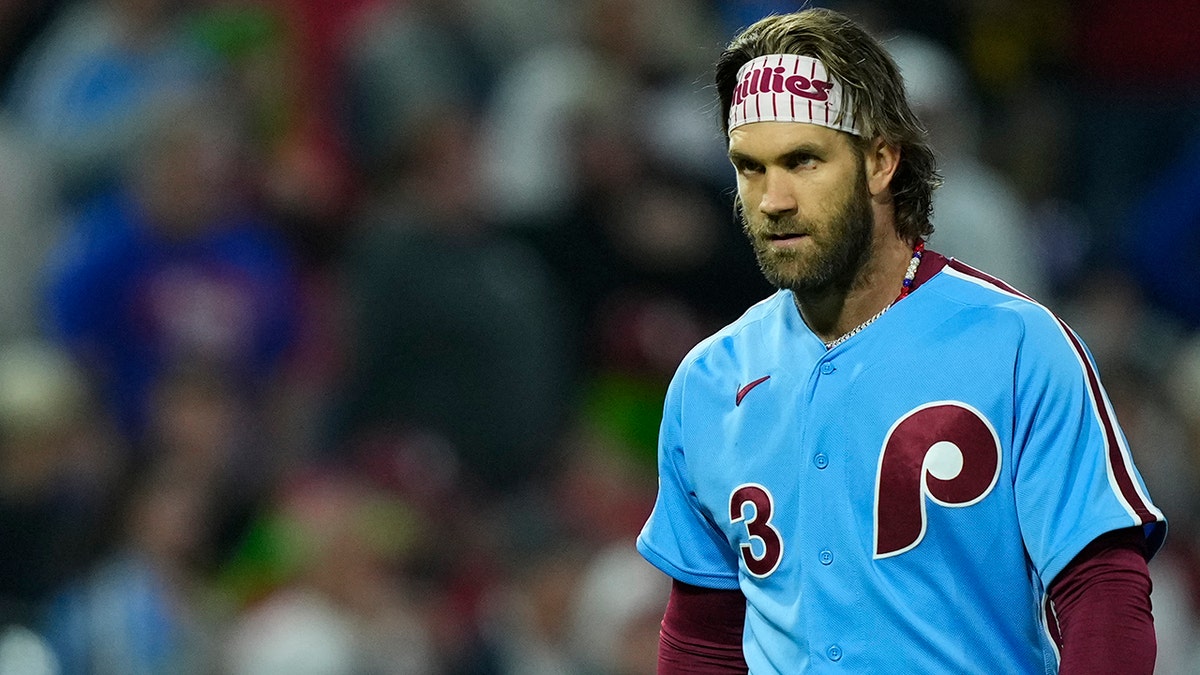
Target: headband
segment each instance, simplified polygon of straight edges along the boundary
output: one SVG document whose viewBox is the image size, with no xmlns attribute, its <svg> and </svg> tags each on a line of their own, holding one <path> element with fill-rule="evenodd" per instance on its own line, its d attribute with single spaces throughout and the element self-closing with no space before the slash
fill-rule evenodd
<svg viewBox="0 0 1200 675">
<path fill-rule="evenodd" d="M 729 132 L 741 125 L 762 121 L 782 121 L 815 124 L 861 136 L 847 102 L 842 96 L 840 84 L 830 78 L 822 62 L 813 57 L 789 54 L 774 54 L 757 57 L 743 65 L 737 74 L 738 85 L 734 88 L 728 119 Z"/>
</svg>

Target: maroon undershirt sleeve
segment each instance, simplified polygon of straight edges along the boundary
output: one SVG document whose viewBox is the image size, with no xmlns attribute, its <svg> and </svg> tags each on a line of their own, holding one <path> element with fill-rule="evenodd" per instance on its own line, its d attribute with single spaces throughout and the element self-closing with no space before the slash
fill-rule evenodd
<svg viewBox="0 0 1200 675">
<path fill-rule="evenodd" d="M 1060 675 L 1102 675 L 1108 673 L 1127 675 L 1149 675 L 1153 672 L 1157 648 L 1150 600 L 1151 582 L 1145 556 L 1145 539 L 1140 527 L 1107 532 L 1084 548 L 1052 583 L 1049 591 L 1061 636 Z"/>
<path fill-rule="evenodd" d="M 661 628 L 657 672 L 661 675 L 719 675 L 749 672 L 742 651 L 742 643 L 746 606 L 746 600 L 740 590 L 706 589 L 674 580 Z"/>
</svg>

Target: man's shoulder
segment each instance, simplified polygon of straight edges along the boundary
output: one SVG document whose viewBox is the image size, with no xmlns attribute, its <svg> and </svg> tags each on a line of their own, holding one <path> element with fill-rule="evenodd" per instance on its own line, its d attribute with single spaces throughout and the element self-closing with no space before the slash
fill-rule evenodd
<svg viewBox="0 0 1200 675">
<path fill-rule="evenodd" d="M 1064 321 L 1047 305 L 1004 280 L 952 257 L 928 286 L 932 292 L 926 296 L 929 300 L 946 305 L 936 310 L 945 317 L 953 313 L 962 321 L 991 330 L 1006 325 L 1011 326 L 1026 339 L 1037 336 L 1059 342 L 1069 329 Z"/>
<path fill-rule="evenodd" d="M 1051 311 L 1036 298 L 1003 279 L 955 258 L 948 258 L 944 266 L 929 285 L 945 300 L 959 304 L 1010 310 L 1020 313 L 1044 313 Z"/>
<path fill-rule="evenodd" d="M 723 355 L 728 356 L 750 353 L 766 348 L 764 343 L 766 334 L 783 329 L 787 318 L 785 312 L 794 307 L 791 298 L 791 294 L 785 291 L 778 291 L 751 306 L 739 317 L 715 332 L 692 348 L 682 361 L 681 371 L 693 364 L 708 361 Z"/>
</svg>

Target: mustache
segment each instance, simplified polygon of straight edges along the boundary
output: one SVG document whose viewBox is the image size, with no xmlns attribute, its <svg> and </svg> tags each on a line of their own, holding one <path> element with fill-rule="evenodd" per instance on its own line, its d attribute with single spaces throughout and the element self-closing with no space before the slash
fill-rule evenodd
<svg viewBox="0 0 1200 675">
<path fill-rule="evenodd" d="M 774 219 L 768 218 L 752 219 L 743 212 L 742 217 L 743 229 L 747 235 L 758 238 L 771 239 L 805 235 L 812 235 L 814 228 L 811 222 L 792 216 L 782 217 Z"/>
</svg>

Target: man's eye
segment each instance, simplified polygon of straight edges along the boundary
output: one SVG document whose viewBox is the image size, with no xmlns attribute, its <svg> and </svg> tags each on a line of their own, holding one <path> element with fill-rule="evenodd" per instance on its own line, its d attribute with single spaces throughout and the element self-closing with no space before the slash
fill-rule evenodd
<svg viewBox="0 0 1200 675">
<path fill-rule="evenodd" d="M 738 172 L 748 176 L 753 175 L 761 174 L 764 170 L 761 164 L 747 162 L 740 162 L 735 165 Z"/>
<path fill-rule="evenodd" d="M 813 166 L 817 162 L 817 158 L 815 156 L 806 154 L 796 155 L 789 158 L 788 165 L 789 170 L 793 169 L 802 168 Z"/>
</svg>

